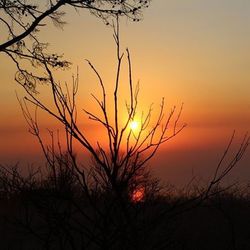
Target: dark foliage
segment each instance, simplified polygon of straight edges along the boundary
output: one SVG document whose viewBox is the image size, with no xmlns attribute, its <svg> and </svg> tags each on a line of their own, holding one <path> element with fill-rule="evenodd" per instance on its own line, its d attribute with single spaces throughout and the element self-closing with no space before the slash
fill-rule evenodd
<svg viewBox="0 0 250 250">
<path fill-rule="evenodd" d="M 0 214 L 1 226 L 1 235 L 0 239 L 1 249 L 61 249 L 172 249 L 176 250 L 187 249 L 197 249 L 201 250 L 216 249 L 230 249 L 247 250 L 250 246 L 248 234 L 250 227 L 249 215 L 250 210 L 249 189 L 239 189 L 235 187 L 228 190 L 216 187 L 205 201 L 197 201 L 197 189 L 193 188 L 186 194 L 176 192 L 173 188 L 161 189 L 153 181 L 148 180 L 148 185 L 157 186 L 146 194 L 143 201 L 135 202 L 131 198 L 118 197 L 109 191 L 103 192 L 92 187 L 90 194 L 85 191 L 65 165 L 59 163 L 56 176 L 51 171 L 41 178 L 40 172 L 32 173 L 27 177 L 22 177 L 15 168 L 11 170 L 2 167 L 1 178 L 1 210 Z M 62 188 L 59 183 L 64 183 Z"/>
</svg>

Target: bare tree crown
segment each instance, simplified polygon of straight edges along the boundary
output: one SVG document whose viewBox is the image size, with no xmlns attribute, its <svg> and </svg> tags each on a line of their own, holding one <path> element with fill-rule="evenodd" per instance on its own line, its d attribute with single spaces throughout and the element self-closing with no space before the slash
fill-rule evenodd
<svg viewBox="0 0 250 250">
<path fill-rule="evenodd" d="M 125 16 L 134 21 L 139 21 L 142 17 L 142 9 L 148 6 L 150 0 L 48 0 L 44 1 L 28 0 L 0 0 L 0 25 L 1 35 L 0 52 L 6 54 L 9 58 L 13 60 L 16 65 L 18 70 L 29 81 L 29 88 L 36 92 L 36 84 L 39 82 L 43 82 L 44 78 L 34 73 L 36 68 L 45 60 L 49 64 L 55 68 L 67 68 L 70 64 L 67 60 L 63 60 L 55 51 L 53 54 L 46 54 L 46 50 L 48 46 L 48 42 L 42 42 L 39 37 L 39 31 L 44 28 L 48 24 L 45 20 L 50 19 L 56 27 L 62 27 L 65 23 L 63 20 L 63 16 L 65 15 L 68 7 L 74 8 L 75 10 L 86 9 L 93 15 L 101 19 L 108 25 L 111 17 L 118 16 Z M 20 60 L 28 62 L 32 66 L 32 70 L 28 70 L 26 66 L 21 66 Z M 41 52 L 43 53 L 43 57 L 41 57 Z"/>
<path fill-rule="evenodd" d="M 66 5 L 70 6 L 77 9 L 88 9 L 91 13 L 107 22 L 109 17 L 114 15 L 125 16 L 134 20 L 135 21 L 141 19 L 141 9 L 148 6 L 150 0 L 104 0 L 52 0 L 48 1 L 22 0 L 18 0 L 14 1 L 10 0 L 0 0 L 0 11 L 1 15 L 0 20 L 0 29 L 6 32 L 1 35 L 5 36 L 4 41 L 0 46 L 0 51 L 3 51 L 13 46 L 17 49 L 26 44 L 21 41 L 28 36 L 35 38 L 35 34 L 45 25 L 43 22 L 46 18 L 50 18 L 56 26 L 62 26 L 64 22 L 61 17 L 66 13 L 60 9 Z"/>
<path fill-rule="evenodd" d="M 107 148 L 103 147 L 100 141 L 93 143 L 91 139 L 81 129 L 78 124 L 78 115 L 76 104 L 76 99 L 79 81 L 78 76 L 73 80 L 73 84 L 71 88 L 62 86 L 54 77 L 51 65 L 45 59 L 42 65 L 45 71 L 46 76 L 44 80 L 49 83 L 56 111 L 42 103 L 38 95 L 36 95 L 25 85 L 26 77 L 16 76 L 17 82 L 25 89 L 27 94 L 22 105 L 23 112 L 26 119 L 33 134 L 38 137 L 47 158 L 51 158 L 42 143 L 39 132 L 39 128 L 35 119 L 30 114 L 27 104 L 30 103 L 52 115 L 64 125 L 66 133 L 67 151 L 70 155 L 78 171 L 85 176 L 84 170 L 80 170 L 75 157 L 74 142 L 78 141 L 84 149 L 89 152 L 93 160 L 92 174 L 97 181 L 95 182 L 118 192 L 121 189 L 126 189 L 137 182 L 145 172 L 146 163 L 154 156 L 160 145 L 166 142 L 181 132 L 185 125 L 179 125 L 182 108 L 177 112 L 174 106 L 168 115 L 165 112 L 165 102 L 163 97 L 160 105 L 159 110 L 155 120 L 151 117 L 153 111 L 151 105 L 147 112 L 138 115 L 139 100 L 138 102 L 139 85 L 134 85 L 132 73 L 132 66 L 129 49 L 122 53 L 121 50 L 119 32 L 119 23 L 117 17 L 117 22 L 113 24 L 115 45 L 116 43 L 117 66 L 112 98 L 113 106 L 107 106 L 107 96 L 105 84 L 101 75 L 91 62 L 87 61 L 97 78 L 102 94 L 100 98 L 93 94 L 92 95 L 99 109 L 99 113 L 94 113 L 85 108 L 83 110 L 89 119 L 95 122 L 104 129 L 108 144 Z M 125 105 L 127 111 L 127 115 L 123 123 L 121 117 L 121 110 L 119 104 L 120 93 L 119 88 L 123 60 L 127 60 L 128 70 L 128 78 L 129 100 Z M 136 116 L 140 117 L 138 122 L 139 124 L 136 132 L 129 126 Z"/>
</svg>

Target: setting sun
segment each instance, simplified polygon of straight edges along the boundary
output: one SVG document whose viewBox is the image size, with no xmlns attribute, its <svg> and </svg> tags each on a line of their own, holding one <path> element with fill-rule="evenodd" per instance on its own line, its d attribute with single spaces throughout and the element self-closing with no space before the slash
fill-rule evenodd
<svg viewBox="0 0 250 250">
<path fill-rule="evenodd" d="M 141 188 L 139 188 L 133 191 L 131 199 L 133 203 L 134 202 L 136 203 L 138 202 L 142 202 L 144 200 L 145 194 L 145 190 L 142 186 Z"/>
<path fill-rule="evenodd" d="M 131 121 L 130 124 L 130 126 L 129 126 L 132 131 L 134 132 L 138 130 L 139 128 L 139 122 L 137 121 Z"/>
</svg>

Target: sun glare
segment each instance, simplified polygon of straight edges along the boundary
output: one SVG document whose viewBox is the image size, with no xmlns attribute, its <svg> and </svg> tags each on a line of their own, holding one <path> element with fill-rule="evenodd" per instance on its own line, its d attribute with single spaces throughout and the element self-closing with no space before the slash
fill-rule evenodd
<svg viewBox="0 0 250 250">
<path fill-rule="evenodd" d="M 132 202 L 136 203 L 138 202 L 142 202 L 144 200 L 145 194 L 145 189 L 143 188 L 137 188 L 139 189 L 134 190 L 132 194 L 131 201 L 132 199 Z"/>
<path fill-rule="evenodd" d="M 131 121 L 130 124 L 130 128 L 133 132 L 137 131 L 139 127 L 139 123 L 136 121 Z"/>
</svg>

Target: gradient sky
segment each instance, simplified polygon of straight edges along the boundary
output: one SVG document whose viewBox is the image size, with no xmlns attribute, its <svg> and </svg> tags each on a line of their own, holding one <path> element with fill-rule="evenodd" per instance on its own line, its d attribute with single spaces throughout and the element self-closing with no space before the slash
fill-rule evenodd
<svg viewBox="0 0 250 250">
<path fill-rule="evenodd" d="M 206 179 L 213 171 L 234 129 L 236 130 L 235 149 L 246 131 L 250 131 L 250 0 L 191 0 L 185 1 L 153 0 L 151 6 L 144 12 L 144 20 L 137 23 L 123 20 L 121 27 L 121 40 L 124 48 L 129 47 L 132 55 L 134 80 L 140 80 L 141 92 L 141 104 L 144 109 L 153 101 L 157 107 L 163 95 L 167 99 L 168 109 L 175 105 L 179 106 L 184 102 L 184 109 L 181 121 L 189 124 L 183 132 L 162 148 L 151 163 L 152 167 L 158 176 L 167 181 L 178 183 L 187 183 L 193 174 Z M 50 43 L 50 49 L 62 53 L 73 62 L 72 70 L 62 73 L 61 78 L 69 79 L 79 65 L 81 87 L 80 91 L 82 105 L 92 105 L 88 94 L 97 91 L 97 84 L 95 78 L 84 60 L 86 58 L 91 60 L 100 71 L 107 84 L 107 88 L 111 89 L 115 68 L 115 50 L 111 29 L 85 11 L 76 14 L 72 9 L 65 18 L 68 24 L 61 30 L 50 25 L 40 33 L 41 39 Z M 23 164 L 40 162 L 41 156 L 36 139 L 29 134 L 16 99 L 15 90 L 22 96 L 22 91 L 13 80 L 15 72 L 14 64 L 4 56 L 0 54 L 0 107 L 0 163 L 15 163 L 19 161 Z M 250 150 L 248 150 L 243 160 L 233 172 L 230 180 L 250 181 Z M 54 127 L 54 122 L 41 114 L 40 119 L 42 127 Z M 89 127 L 94 132 L 96 127 Z"/>
</svg>

